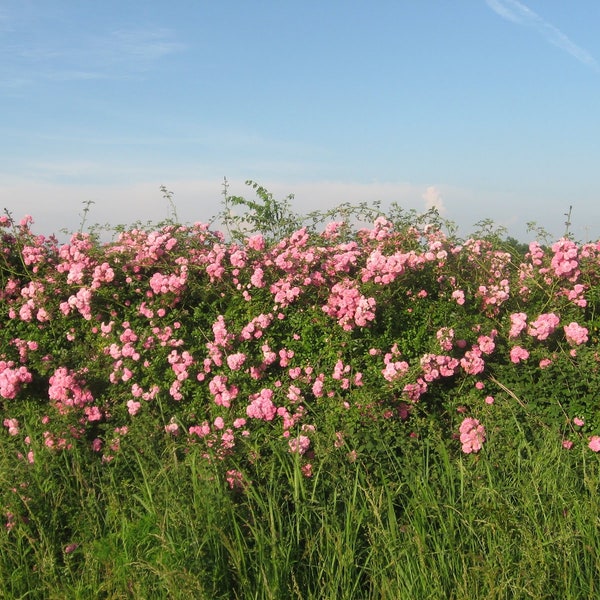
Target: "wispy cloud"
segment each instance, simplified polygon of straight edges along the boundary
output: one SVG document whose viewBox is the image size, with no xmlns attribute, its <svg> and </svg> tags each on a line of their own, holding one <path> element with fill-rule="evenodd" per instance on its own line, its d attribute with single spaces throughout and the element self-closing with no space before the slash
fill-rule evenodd
<svg viewBox="0 0 600 600">
<path fill-rule="evenodd" d="M 17 75 L 12 75 L 0 74 L 0 87 L 6 91 L 15 90 L 20 90 L 20 89 L 28 86 L 32 83 L 32 79 L 28 77 L 21 77 Z"/>
<path fill-rule="evenodd" d="M 109 77 L 106 73 L 92 70 L 88 71 L 66 69 L 64 70 L 59 69 L 45 73 L 45 78 L 49 80 L 60 82 L 106 79 Z"/>
<path fill-rule="evenodd" d="M 183 44 L 173 39 L 173 33 L 166 29 L 147 29 L 133 30 L 121 29 L 112 32 L 109 36 L 107 41 L 109 50 L 113 53 L 123 54 L 130 59 L 141 61 L 154 61 L 168 55 L 182 50 Z"/>
<path fill-rule="evenodd" d="M 485 0 L 488 7 L 501 17 L 516 24 L 533 27 L 536 30 L 549 42 L 566 52 L 583 64 L 597 71 L 600 71 L 600 66 L 593 56 L 589 52 L 572 41 L 566 34 L 525 5 L 517 0 Z"/>
<path fill-rule="evenodd" d="M 157 62 L 185 49 L 185 45 L 176 39 L 174 32 L 163 28 L 147 28 L 143 29 L 122 29 L 82 36 L 75 35 L 66 39 L 60 39 L 54 35 L 47 39 L 24 43 L 17 39 L 1 48 L 6 60 L 0 72 L 0 85 L 6 88 L 20 87 L 42 80 L 65 81 L 74 81 L 100 79 L 121 79 L 131 77 L 137 77 L 153 68 Z"/>
<path fill-rule="evenodd" d="M 65 75 L 72 74 L 73 78 L 79 79 L 82 73 L 88 74 L 93 73 L 99 78 L 113 77 L 118 78 L 129 75 L 135 75 L 152 69 L 157 62 L 183 50 L 185 46 L 175 38 L 174 34 L 171 30 L 160 28 L 145 28 L 143 29 L 120 29 L 88 37 L 81 41 L 79 49 L 68 48 L 69 56 L 65 58 L 73 63 L 73 68 L 65 71 Z"/>
<path fill-rule="evenodd" d="M 522 23 L 521 19 L 519 19 L 518 15 L 505 5 L 502 0 L 486 0 L 486 2 L 490 8 L 500 16 L 506 19 L 516 23 Z"/>
</svg>

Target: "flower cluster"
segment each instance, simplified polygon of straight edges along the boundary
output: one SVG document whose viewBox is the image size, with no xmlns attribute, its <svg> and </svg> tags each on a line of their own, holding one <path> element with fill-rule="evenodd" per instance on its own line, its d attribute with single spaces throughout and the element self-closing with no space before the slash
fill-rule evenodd
<svg viewBox="0 0 600 600">
<path fill-rule="evenodd" d="M 573 345 L 580 345 L 585 344 L 588 340 L 588 329 L 579 325 L 579 324 L 575 322 L 571 322 L 563 328 L 567 342 Z"/>
<path fill-rule="evenodd" d="M 467 417 L 462 422 L 459 428 L 460 437 L 460 441 L 462 445 L 462 451 L 467 454 L 478 452 L 482 447 L 485 440 L 485 428 L 476 418 Z"/>
<path fill-rule="evenodd" d="M 334 285 L 327 303 L 323 308 L 323 312 L 336 319 L 341 327 L 346 330 L 350 330 L 357 326 L 366 326 L 368 322 L 375 320 L 375 312 L 376 302 L 374 298 L 365 298 L 350 280 L 345 280 Z"/>
<path fill-rule="evenodd" d="M 0 396 L 6 399 L 14 399 L 20 391 L 22 384 L 29 383 L 32 379 L 32 375 L 25 366 L 20 366 L 15 368 L 15 363 L 12 361 L 8 361 L 0 360 Z"/>
</svg>

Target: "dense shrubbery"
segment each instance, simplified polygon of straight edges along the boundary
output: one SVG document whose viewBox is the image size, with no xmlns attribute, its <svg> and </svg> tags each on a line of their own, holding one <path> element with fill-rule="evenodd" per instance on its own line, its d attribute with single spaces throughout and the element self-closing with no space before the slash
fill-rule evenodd
<svg viewBox="0 0 600 600">
<path fill-rule="evenodd" d="M 387 216 L 362 208 L 357 212 L 374 218 L 369 227 L 354 226 L 348 206 L 338 213 L 349 217 L 343 222 L 312 214 L 312 224 L 302 223 L 257 185 L 258 202 L 227 198 L 228 202 L 250 209 L 243 218 L 226 213 L 227 236 L 203 224 L 166 223 L 156 228 L 126 228 L 111 242 L 102 243 L 92 234 L 76 233 L 66 245 L 32 232 L 29 216 L 17 224 L 8 216 L 1 219 L 0 290 L 0 392 L 5 441 L 14 453 L 13 479 L 0 497 L 8 531 L 35 509 L 26 491 L 29 471 L 74 456 L 102 478 L 156 452 L 209 473 L 238 495 L 271 481 L 274 461 L 288 454 L 305 478 L 317 478 L 334 464 L 360 464 L 373 472 L 397 460 L 420 462 L 424 445 L 445 444 L 452 455 L 481 453 L 491 443 L 499 454 L 512 452 L 519 439 L 532 439 L 541 428 L 566 452 L 577 444 L 600 451 L 599 358 L 597 350 L 600 261 L 600 243 L 579 244 L 566 237 L 548 246 L 533 241 L 525 251 L 492 235 L 461 240 L 445 232 L 434 212 L 421 217 L 394 209 Z M 71 529 L 64 534 L 65 545 L 74 539 Z"/>
</svg>

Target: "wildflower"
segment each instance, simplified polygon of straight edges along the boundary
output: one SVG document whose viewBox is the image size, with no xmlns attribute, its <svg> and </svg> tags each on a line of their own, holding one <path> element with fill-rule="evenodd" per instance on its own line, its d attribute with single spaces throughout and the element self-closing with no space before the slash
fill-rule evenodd
<svg viewBox="0 0 600 600">
<path fill-rule="evenodd" d="M 190 435 L 196 435 L 199 437 L 203 437 L 207 436 L 210 432 L 210 427 L 206 421 L 200 426 L 198 425 L 194 426 L 190 426 L 188 431 Z"/>
<path fill-rule="evenodd" d="M 452 298 L 458 303 L 456 304 L 463 305 L 465 302 L 465 298 L 464 291 L 460 290 L 456 290 L 452 292 Z"/>
<path fill-rule="evenodd" d="M 588 446 L 592 451 L 596 452 L 600 452 L 600 436 L 594 435 L 596 436 L 592 436 L 589 440 Z"/>
<path fill-rule="evenodd" d="M 575 322 L 572 322 L 568 325 L 564 326 L 564 330 L 566 338 L 568 343 L 572 345 L 580 345 L 586 343 L 588 340 L 588 332 L 587 328 L 581 326 Z"/>
<path fill-rule="evenodd" d="M 82 387 L 82 382 L 78 381 L 74 373 L 63 367 L 59 367 L 49 379 L 50 386 L 48 392 L 49 398 L 55 401 L 59 411 L 63 414 L 67 411 L 69 407 L 78 406 L 83 406 L 93 401 L 92 393 Z"/>
<path fill-rule="evenodd" d="M 261 419 L 267 421 L 271 421 L 276 417 L 277 409 L 272 401 L 273 391 L 269 389 L 264 389 L 259 393 L 251 396 L 252 401 L 246 408 L 247 417 Z"/>
<path fill-rule="evenodd" d="M 529 352 L 525 349 L 519 346 L 516 346 L 511 349 L 510 354 L 510 361 L 516 364 L 520 362 L 529 358 Z"/>
<path fill-rule="evenodd" d="M 229 388 L 225 387 L 228 380 L 227 376 L 216 375 L 209 383 L 209 390 L 214 396 L 215 404 L 228 408 L 231 404 L 231 400 L 236 398 L 239 390 L 236 385 Z"/>
<path fill-rule="evenodd" d="M 131 400 L 130 399 L 127 403 L 128 411 L 130 415 L 135 416 L 138 412 L 141 406 L 141 403 L 137 401 Z"/>
<path fill-rule="evenodd" d="M 494 338 L 496 337 L 497 333 L 494 329 L 490 335 L 480 335 L 477 339 L 477 344 L 480 350 L 485 354 L 491 354 L 494 350 L 496 346 L 494 342 Z"/>
<path fill-rule="evenodd" d="M 479 451 L 485 441 L 485 429 L 476 418 L 466 417 L 462 422 L 459 428 L 460 435 L 460 439 L 462 446 L 462 451 L 465 453 L 474 453 Z"/>
<path fill-rule="evenodd" d="M 554 253 L 555 253 L 551 261 L 551 265 L 557 277 L 564 277 L 570 279 L 576 279 L 579 273 L 578 264 L 578 252 L 577 245 L 573 241 L 563 238 L 551 246 Z"/>
<path fill-rule="evenodd" d="M 422 378 L 418 378 L 415 383 L 410 383 L 406 384 L 403 388 L 403 392 L 411 402 L 418 402 L 421 396 L 427 392 L 428 386 L 426 382 Z"/>
<path fill-rule="evenodd" d="M 16 523 L 15 520 L 15 516 L 12 512 L 6 511 L 5 515 L 6 515 L 7 520 L 5 524 L 6 529 L 9 531 L 13 529 Z"/>
<path fill-rule="evenodd" d="M 303 455 L 307 451 L 310 446 L 310 439 L 306 436 L 301 435 L 296 438 L 288 440 L 289 452 L 296 453 Z"/>
<path fill-rule="evenodd" d="M 301 467 L 301 471 L 304 476 L 307 477 L 312 477 L 312 465 L 311 463 L 307 463 Z"/>
<path fill-rule="evenodd" d="M 240 369 L 246 359 L 246 355 L 243 353 L 238 353 L 227 356 L 227 364 L 231 370 L 236 371 Z"/>
<path fill-rule="evenodd" d="M 20 390 L 21 384 L 32 382 L 32 374 L 23 366 L 16 368 L 12 361 L 7 362 L 3 360 L 0 360 L 0 396 L 7 399 L 14 399 Z"/>
<path fill-rule="evenodd" d="M 253 274 L 250 279 L 251 284 L 257 288 L 261 288 L 265 286 L 264 280 L 263 279 L 264 275 L 264 271 L 260 267 L 256 267 Z"/>
<path fill-rule="evenodd" d="M 227 429 L 221 436 L 221 443 L 222 447 L 226 450 L 233 448 L 235 444 L 235 437 L 231 429 Z"/>
<path fill-rule="evenodd" d="M 441 349 L 445 351 L 449 351 L 452 349 L 454 336 L 454 330 L 451 328 L 445 327 L 438 330 L 436 334 L 436 338 L 440 344 Z"/>
<path fill-rule="evenodd" d="M 248 238 L 247 242 L 247 246 L 252 249 L 258 251 L 262 251 L 265 247 L 265 242 L 263 236 L 259 233 Z"/>
<path fill-rule="evenodd" d="M 565 290 L 564 292 L 568 299 L 572 301 L 575 305 L 583 308 L 587 306 L 587 301 L 584 296 L 586 289 L 584 285 L 580 284 L 574 285 L 572 290 Z"/>
<path fill-rule="evenodd" d="M 313 394 L 317 397 L 322 397 L 323 395 L 323 385 L 324 375 L 320 374 L 317 378 L 313 384 L 312 388 Z"/>
<path fill-rule="evenodd" d="M 464 356 L 460 361 L 460 365 L 467 374 L 474 375 L 478 374 L 484 371 L 485 367 L 485 361 L 481 358 L 482 352 L 478 346 L 473 346 L 471 350 L 466 352 Z"/>
<path fill-rule="evenodd" d="M 384 378 L 388 381 L 393 382 L 395 379 L 400 378 L 407 373 L 409 369 L 409 364 L 405 361 L 394 361 L 391 354 L 386 354 L 384 361 L 386 366 L 381 372 Z"/>
<path fill-rule="evenodd" d="M 87 417 L 88 421 L 92 422 L 95 421 L 100 421 L 102 418 L 102 414 L 100 410 L 97 406 L 94 406 L 90 407 L 86 407 L 84 411 Z"/>
<path fill-rule="evenodd" d="M 345 279 L 342 283 L 337 283 L 332 287 L 330 296 L 326 305 L 322 306 L 322 310 L 331 317 L 336 318 L 340 326 L 345 330 L 350 331 L 356 326 L 366 326 L 367 323 L 375 319 L 376 300 L 372 297 L 367 298 L 361 294 L 349 279 Z"/>
<path fill-rule="evenodd" d="M 534 321 L 530 325 L 528 329 L 529 334 L 541 341 L 545 340 L 554 332 L 560 321 L 559 317 L 553 313 L 546 314 L 542 314 Z"/>
<path fill-rule="evenodd" d="M 172 433 L 170 434 L 177 435 L 179 432 L 179 427 L 177 423 L 173 422 L 169 423 L 164 428 L 167 433 Z"/>
<path fill-rule="evenodd" d="M 293 403 L 299 402 L 302 399 L 301 394 L 301 389 L 294 385 L 290 385 L 287 396 L 288 399 Z"/>
<path fill-rule="evenodd" d="M 231 490 L 232 489 L 243 489 L 244 485 L 244 481 L 242 473 L 240 471 L 233 469 L 227 471 L 226 480 Z"/>
<path fill-rule="evenodd" d="M 14 436 L 18 435 L 20 430 L 19 429 L 19 423 L 17 419 L 4 419 L 3 424 L 4 426 L 8 428 L 8 431 L 9 435 Z"/>
</svg>

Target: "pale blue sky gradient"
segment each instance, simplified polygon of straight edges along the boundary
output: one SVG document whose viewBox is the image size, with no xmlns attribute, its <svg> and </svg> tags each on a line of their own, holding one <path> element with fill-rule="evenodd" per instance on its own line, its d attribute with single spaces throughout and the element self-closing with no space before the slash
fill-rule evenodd
<svg viewBox="0 0 600 600">
<path fill-rule="evenodd" d="M 18 216 L 33 214 L 38 232 L 77 229 L 84 200 L 95 201 L 89 219 L 112 224 L 167 217 L 168 208 L 158 188 L 162 183 L 172 190 L 181 220 L 206 221 L 219 210 L 222 177 L 230 179 L 230 193 L 252 196 L 243 180 L 254 179 L 281 197 L 295 193 L 295 208 L 301 212 L 349 201 L 392 201 L 420 211 L 434 204 L 467 235 L 477 221 L 489 217 L 521 239 L 533 238 L 525 232 L 525 222 L 535 221 L 557 238 L 564 232 L 565 213 L 573 206 L 571 230 L 579 240 L 600 239 L 600 3 L 596 0 L 394 0 L 238 0 L 182 1 L 0 0 L 0 204 Z"/>
</svg>

